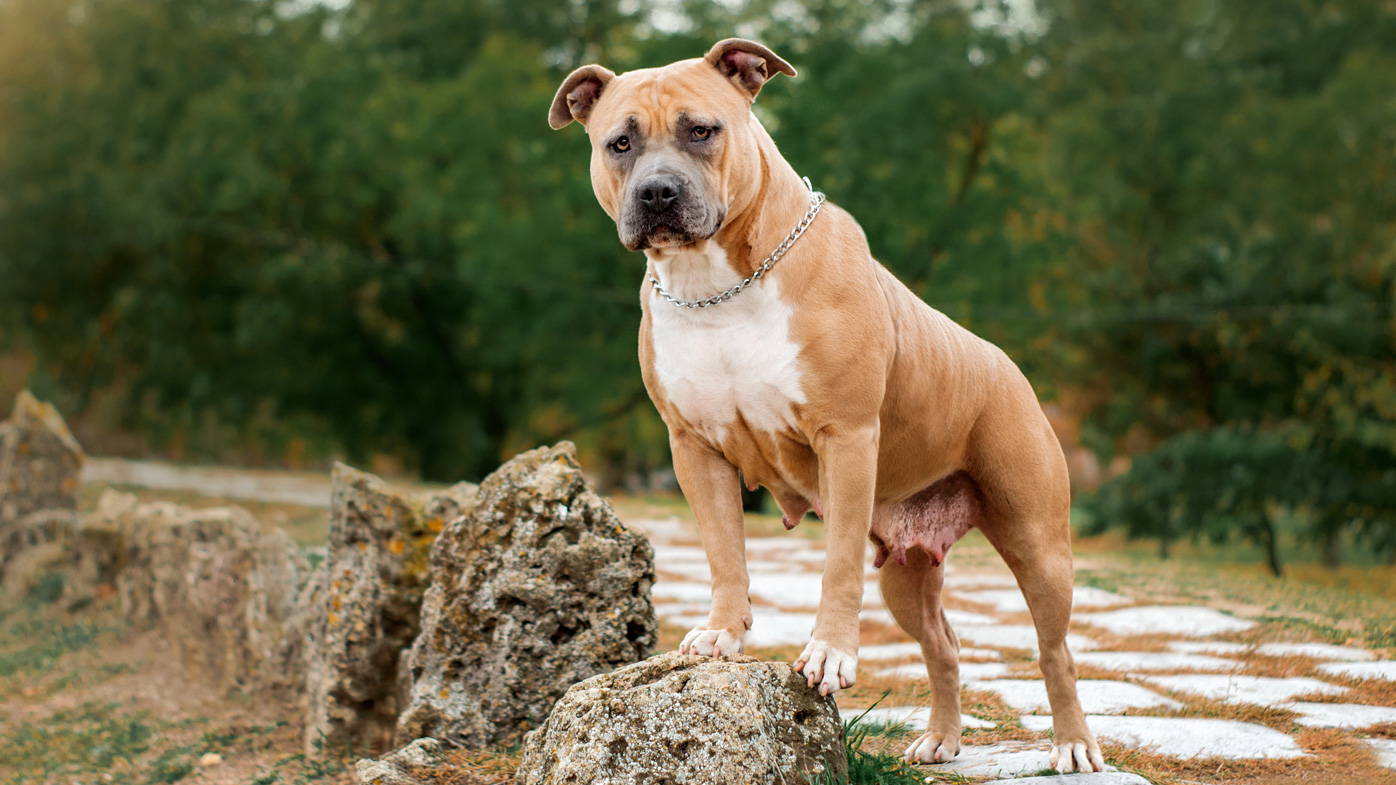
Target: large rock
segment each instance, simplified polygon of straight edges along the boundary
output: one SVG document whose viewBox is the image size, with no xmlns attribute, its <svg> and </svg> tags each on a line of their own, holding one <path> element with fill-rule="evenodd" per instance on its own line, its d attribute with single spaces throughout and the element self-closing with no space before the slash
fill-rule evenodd
<svg viewBox="0 0 1396 785">
<path fill-rule="evenodd" d="M 459 760 L 465 751 L 448 749 L 435 739 L 423 738 L 414 741 L 378 759 L 360 759 L 354 768 L 359 785 L 503 785 L 509 778 L 498 774 L 482 772 L 468 760 Z"/>
<path fill-rule="evenodd" d="M 135 497 L 107 490 L 99 502 L 97 512 L 80 516 L 76 511 L 59 509 L 37 511 L 24 516 L 0 534 L 0 592 L 9 602 L 21 598 L 44 585 L 50 593 L 57 589 L 58 594 L 48 599 L 63 599 L 69 602 L 96 597 L 109 596 L 126 561 L 126 538 L 109 514 L 114 503 L 135 505 Z"/>
<path fill-rule="evenodd" d="M 431 557 L 432 582 L 422 610 L 422 629 L 409 656 L 412 680 L 409 704 L 397 723 L 399 742 L 427 736 L 472 749 L 516 741 L 523 731 L 541 724 L 554 702 L 576 683 L 646 657 L 657 644 L 657 624 L 649 593 L 654 580 L 653 549 L 644 536 L 625 527 L 583 477 L 570 442 L 519 454 L 480 484 L 478 509 L 452 523 L 438 540 Z"/>
<path fill-rule="evenodd" d="M 388 748 L 400 705 L 399 695 L 409 689 L 397 672 L 402 653 L 417 635 L 423 595 L 429 582 L 429 548 L 448 522 L 473 508 L 475 486 L 463 483 L 427 499 L 392 489 L 377 477 L 338 463 L 333 469 L 328 552 L 312 619 L 305 653 L 308 708 L 305 743 L 308 753 L 352 748 L 378 750 Z"/>
<path fill-rule="evenodd" d="M 705 657 L 667 654 L 582 682 L 569 690 L 540 729 L 527 735 L 515 785 L 630 785 L 637 782 L 697 785 L 772 785 L 808 782 L 827 770 L 837 778 L 845 775 L 847 764 L 840 717 L 833 697 L 820 697 L 789 665 L 740 656 L 716 660 Z"/>
<path fill-rule="evenodd" d="M 283 694 L 300 686 L 299 672 L 288 671 L 283 649 L 288 626 L 310 573 L 309 564 L 294 541 L 280 529 L 264 535 L 253 517 L 240 507 L 194 508 L 163 502 L 135 505 L 133 499 L 111 494 L 100 502 L 91 527 L 113 529 L 110 539 L 124 544 L 124 563 L 116 576 L 117 593 L 127 621 L 159 628 L 191 677 L 227 690 Z"/>
<path fill-rule="evenodd" d="M 27 390 L 20 392 L 15 401 L 12 417 L 0 426 L 0 532 L 29 513 L 51 509 L 75 509 L 79 479 L 85 455 L 57 410 L 52 405 L 38 401 Z"/>
</svg>

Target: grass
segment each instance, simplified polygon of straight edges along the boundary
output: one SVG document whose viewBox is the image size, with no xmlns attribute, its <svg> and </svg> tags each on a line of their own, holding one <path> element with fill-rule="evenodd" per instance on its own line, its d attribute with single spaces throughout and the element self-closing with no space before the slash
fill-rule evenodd
<svg viewBox="0 0 1396 785">
<path fill-rule="evenodd" d="M 827 770 L 821 772 L 811 781 L 811 785 L 923 785 L 925 778 L 915 767 L 896 756 L 881 752 L 864 751 L 864 742 L 870 736 L 885 736 L 901 732 L 908 727 L 900 723 L 864 723 L 864 719 L 876 703 L 860 715 L 844 723 L 842 733 L 847 762 L 847 775 L 840 777 Z"/>
</svg>

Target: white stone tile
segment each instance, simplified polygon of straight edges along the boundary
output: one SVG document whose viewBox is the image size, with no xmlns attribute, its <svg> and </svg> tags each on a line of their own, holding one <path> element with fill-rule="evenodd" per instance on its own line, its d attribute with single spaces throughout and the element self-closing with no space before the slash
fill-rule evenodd
<svg viewBox="0 0 1396 785">
<path fill-rule="evenodd" d="M 1181 759 L 1218 757 L 1228 759 L 1298 758 L 1307 756 L 1293 739 L 1285 734 L 1261 725 L 1229 720 L 1132 716 L 1087 716 L 1087 722 L 1098 738 L 1137 748 L 1150 748 L 1159 753 Z M 1051 717 L 1025 716 L 1020 719 L 1025 728 L 1041 731 L 1051 729 Z"/>
<path fill-rule="evenodd" d="M 1363 740 L 1375 751 L 1377 765 L 1396 771 L 1396 740 L 1371 738 Z"/>
<path fill-rule="evenodd" d="M 840 709 L 841 720 L 848 722 L 866 713 L 862 721 L 869 724 L 889 724 L 898 723 L 908 725 L 911 732 L 921 733 L 928 725 L 931 711 L 928 707 L 876 707 L 870 710 L 860 709 Z M 993 722 L 962 713 L 961 718 L 962 727 L 983 729 L 998 727 Z"/>
<path fill-rule="evenodd" d="M 1295 720 L 1299 724 L 1314 727 L 1351 729 L 1364 728 L 1383 723 L 1396 723 L 1396 707 L 1362 705 L 1358 704 L 1340 704 L 1296 702 L 1281 705 L 1281 708 L 1292 710 L 1301 715 Z"/>
<path fill-rule="evenodd" d="M 960 680 L 962 684 L 986 679 L 996 679 L 1007 674 L 1009 669 L 1007 664 L 999 663 L 960 663 L 959 668 Z M 926 680 L 928 676 L 924 663 L 913 663 L 877 670 L 876 675 L 880 676 L 913 680 Z"/>
<path fill-rule="evenodd" d="M 973 612 L 953 609 L 945 609 L 946 618 L 956 630 L 961 626 L 985 626 L 998 624 L 999 620 L 994 617 Z"/>
<path fill-rule="evenodd" d="M 1102 772 L 1061 774 L 1037 777 L 1033 776 L 1021 778 L 995 780 L 982 785 L 1152 785 L 1149 781 L 1134 773 L 1120 772 L 1107 765 L 1106 770 Z"/>
<path fill-rule="evenodd" d="M 871 660 L 875 661 L 901 659 L 913 657 L 920 661 L 922 655 L 920 645 L 915 642 L 903 642 L 901 643 L 879 644 L 860 647 L 859 656 L 860 661 Z M 1001 659 L 1001 653 L 990 649 L 968 648 L 960 648 L 960 660 L 988 659 L 995 660 Z"/>
<path fill-rule="evenodd" d="M 1094 651 L 1075 654 L 1075 662 L 1079 665 L 1090 665 L 1102 669 L 1122 672 L 1191 670 L 1196 671 L 1228 671 L 1241 666 L 1240 662 L 1234 660 L 1205 655 L 1170 652 L 1108 652 Z"/>
<path fill-rule="evenodd" d="M 1262 655 L 1275 657 L 1292 656 L 1305 656 L 1317 659 L 1338 660 L 1353 662 L 1373 660 L 1375 656 L 1372 652 L 1360 648 L 1318 643 L 1264 643 L 1256 649 Z"/>
<path fill-rule="evenodd" d="M 1116 714 L 1132 709 L 1167 708 L 1180 708 L 1182 704 L 1137 685 L 1125 682 L 1098 680 L 1081 680 L 1077 682 L 1078 694 L 1084 711 L 1089 714 Z M 970 682 L 965 685 L 967 689 L 996 692 L 1011 708 L 1022 711 L 1049 711 L 1050 707 L 1044 681 L 1001 679 L 999 680 Z"/>
<path fill-rule="evenodd" d="M 818 608 L 821 589 L 822 576 L 816 573 L 802 573 L 786 572 L 781 574 L 755 573 L 750 574 L 749 594 L 754 597 L 787 609 L 803 608 Z"/>
<path fill-rule="evenodd" d="M 871 608 L 865 607 L 860 611 L 859 616 L 860 621 L 870 622 L 894 628 L 900 629 L 890 611 L 884 608 Z"/>
<path fill-rule="evenodd" d="M 1265 706 L 1272 706 L 1308 694 L 1339 695 L 1347 692 L 1348 688 L 1309 678 L 1280 678 L 1232 675 L 1181 675 L 1144 677 L 1145 681 L 1168 690 L 1186 693 L 1234 704 L 1251 704 Z"/>
<path fill-rule="evenodd" d="M 956 591 L 954 595 L 969 601 L 992 606 L 1000 613 L 1022 613 L 1028 611 L 1028 605 L 1020 590 L 1016 586 L 1012 588 L 991 589 L 968 591 Z M 1131 598 L 1096 588 L 1078 586 L 1073 589 L 1073 607 L 1077 609 L 1088 607 L 1112 607 L 1133 602 Z"/>
<path fill-rule="evenodd" d="M 656 565 L 662 566 L 670 562 L 700 562 L 706 564 L 707 560 L 706 554 L 702 547 L 694 546 L 665 544 L 654 544 L 655 560 Z"/>
<path fill-rule="evenodd" d="M 659 578 L 652 588 L 652 598 L 657 601 L 664 600 L 672 600 L 689 603 L 706 602 L 711 601 L 710 585 L 706 583 L 689 582 Z"/>
<path fill-rule="evenodd" d="M 1209 608 L 1197 606 L 1145 606 L 1098 613 L 1076 614 L 1074 619 L 1109 631 L 1117 635 L 1136 635 L 1157 633 L 1206 636 L 1249 629 L 1255 626 L 1254 622 L 1234 617 Z"/>
<path fill-rule="evenodd" d="M 1253 648 L 1249 645 L 1228 642 L 1206 641 L 1177 641 L 1169 643 L 1168 647 L 1174 651 L 1185 653 L 1192 653 L 1230 655 L 1242 654 Z"/>
<path fill-rule="evenodd" d="M 744 645 L 747 650 L 757 647 L 770 647 L 807 644 L 813 628 L 815 619 L 815 613 L 788 612 L 760 606 L 753 606 L 753 627 L 745 634 Z M 692 627 L 705 624 L 707 620 L 706 608 L 701 612 L 665 617 L 667 621 L 682 627 Z M 656 612 L 668 606 L 657 606 Z"/>
<path fill-rule="evenodd" d="M 709 606 L 707 602 L 701 603 L 664 603 L 655 605 L 656 615 L 661 619 L 677 625 L 690 628 L 706 622 Z"/>
<path fill-rule="evenodd" d="M 947 572 L 943 582 L 944 586 L 949 589 L 989 588 L 994 587 L 1008 588 L 1017 586 L 1016 580 L 1010 573 L 973 573 L 963 574 L 956 572 Z"/>
<path fill-rule="evenodd" d="M 1330 675 L 1344 676 L 1356 679 L 1381 679 L 1391 681 L 1396 681 L 1396 660 L 1356 663 L 1330 663 L 1319 666 L 1319 670 Z"/>
<path fill-rule="evenodd" d="M 656 571 L 662 575 L 668 574 L 681 577 L 690 581 L 711 582 L 711 575 L 707 561 L 678 561 L 662 562 L 656 561 Z"/>
<path fill-rule="evenodd" d="M 952 762 L 925 768 L 928 773 L 954 772 L 966 777 L 1012 777 L 1035 774 L 1048 768 L 1048 750 L 1043 743 L 1003 742 L 991 745 L 962 745 L 959 755 Z"/>
<path fill-rule="evenodd" d="M 969 641 L 977 645 L 998 648 L 1023 649 L 1035 652 L 1038 650 L 1036 631 L 1032 625 L 996 625 L 992 626 L 966 626 L 962 628 L 956 627 L 957 636 L 963 641 Z M 1091 650 L 1097 648 L 1095 641 L 1077 634 L 1068 634 L 1067 639 L 1068 646 L 1072 652 Z"/>
</svg>

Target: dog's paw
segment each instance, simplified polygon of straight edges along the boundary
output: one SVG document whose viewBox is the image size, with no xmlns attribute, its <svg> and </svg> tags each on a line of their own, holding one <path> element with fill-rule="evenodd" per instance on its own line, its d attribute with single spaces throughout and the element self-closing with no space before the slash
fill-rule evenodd
<svg viewBox="0 0 1396 785">
<path fill-rule="evenodd" d="M 954 732 L 928 731 L 912 743 L 905 751 L 904 758 L 908 763 L 947 763 L 954 759 L 958 753 L 960 745 L 960 733 Z"/>
<path fill-rule="evenodd" d="M 1083 734 L 1064 734 L 1060 737 L 1054 737 L 1053 744 L 1049 757 L 1049 766 L 1060 773 L 1084 772 L 1084 773 L 1104 771 L 1104 760 L 1093 734 L 1087 732 Z"/>
<path fill-rule="evenodd" d="M 724 629 L 710 629 L 698 627 L 690 630 L 680 644 L 679 653 L 718 657 L 739 654 L 743 651 L 743 639 Z"/>
<path fill-rule="evenodd" d="M 813 688 L 817 685 L 821 695 L 830 695 L 855 683 L 857 660 L 856 653 L 847 652 L 823 640 L 813 639 L 807 646 L 794 664 L 794 669 L 806 677 L 808 685 Z"/>
</svg>

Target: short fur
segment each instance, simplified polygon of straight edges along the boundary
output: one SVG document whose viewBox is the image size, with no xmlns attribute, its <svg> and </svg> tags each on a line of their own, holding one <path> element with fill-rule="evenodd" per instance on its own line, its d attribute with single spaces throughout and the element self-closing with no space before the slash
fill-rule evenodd
<svg viewBox="0 0 1396 785">
<path fill-rule="evenodd" d="M 933 693 L 928 731 L 907 749 L 908 760 L 946 762 L 958 752 L 961 727 L 956 636 L 944 618 L 940 596 L 946 550 L 971 527 L 980 529 L 1013 570 L 1033 614 L 1054 721 L 1053 765 L 1062 770 L 1102 770 L 1103 762 L 1076 695 L 1074 664 L 1065 642 L 1072 596 L 1068 477 L 1063 453 L 1028 382 L 1007 355 L 925 304 L 871 257 L 864 233 L 849 214 L 828 204 L 757 288 L 711 308 L 683 312 L 659 297 L 647 279 L 641 290 L 640 360 L 645 384 L 669 431 L 676 474 L 697 519 L 713 575 L 710 619 L 687 635 L 681 650 L 713 655 L 737 653 L 751 621 L 738 474 L 769 489 L 793 527 L 811 507 L 827 520 L 827 562 L 812 640 L 795 665 L 826 694 L 851 685 L 855 677 L 865 541 L 878 545 L 882 597 L 901 627 L 921 642 Z M 751 274 L 808 210 L 811 195 L 749 108 L 767 78 L 795 70 L 760 44 L 728 38 L 701 58 L 615 76 L 595 65 L 579 69 L 560 89 L 549 117 L 583 121 L 593 146 L 591 173 L 595 193 L 630 248 L 645 248 L 649 270 L 674 297 L 691 300 L 716 294 Z M 677 207 L 661 213 L 636 195 L 651 176 L 678 184 Z M 700 352 L 677 333 L 702 336 Z"/>
</svg>

